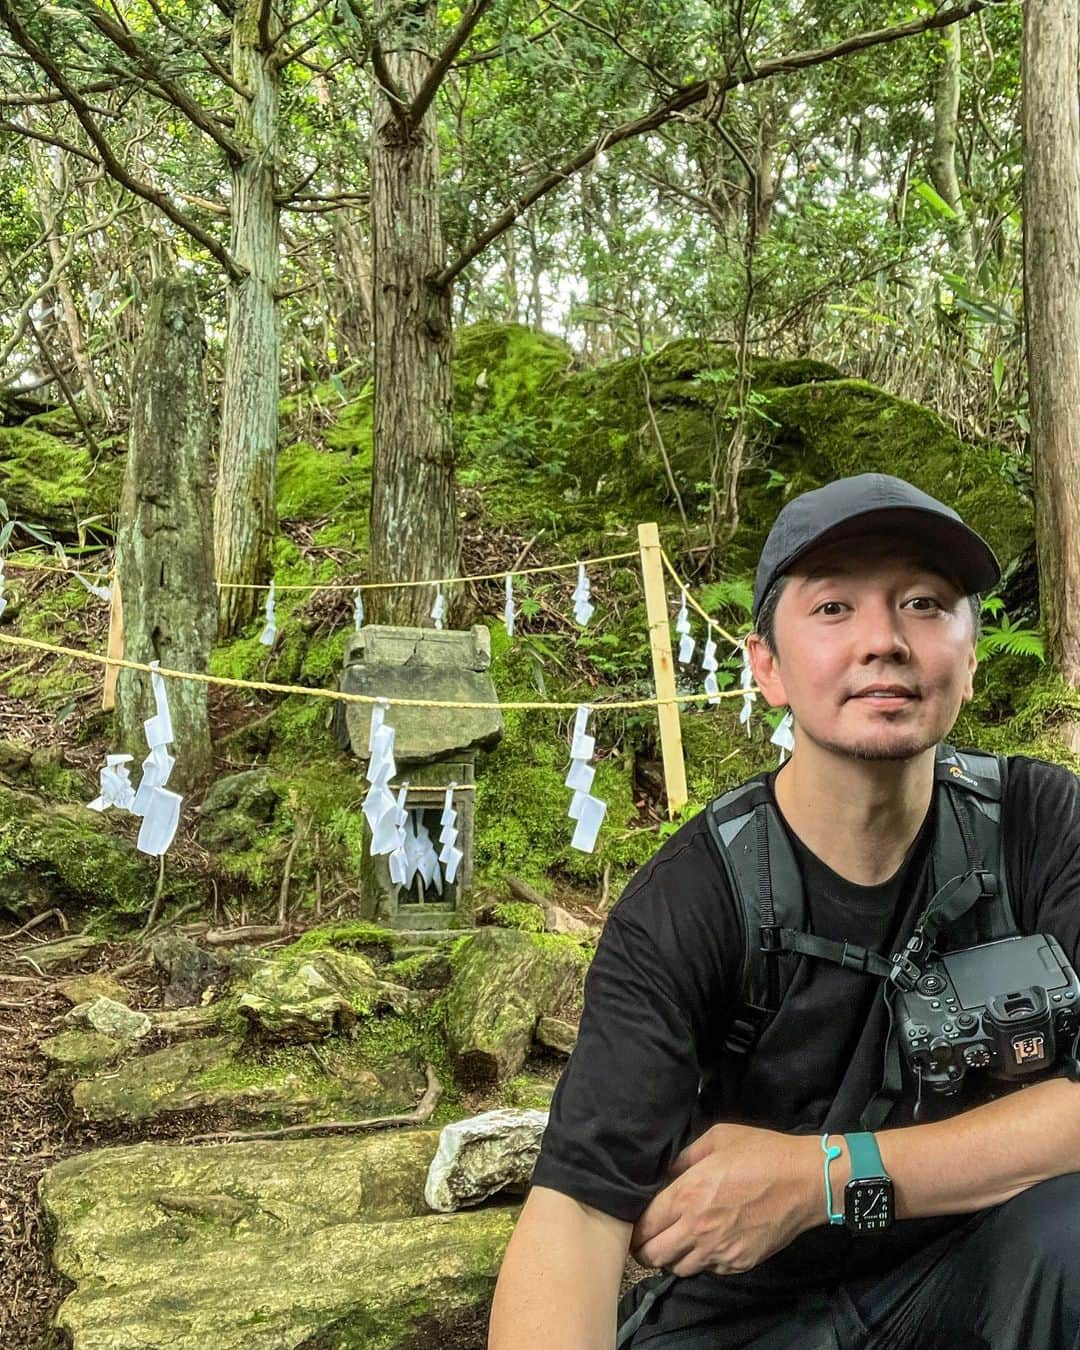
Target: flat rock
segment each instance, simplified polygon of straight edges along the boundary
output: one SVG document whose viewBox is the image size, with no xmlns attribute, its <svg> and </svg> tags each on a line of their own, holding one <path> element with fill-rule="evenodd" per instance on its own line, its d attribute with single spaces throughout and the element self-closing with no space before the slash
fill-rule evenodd
<svg viewBox="0 0 1080 1350">
<path fill-rule="evenodd" d="M 105 973 L 93 973 L 84 975 L 76 975 L 57 983 L 56 990 L 74 1005 L 90 1002 L 97 998 L 102 997 L 125 1003 L 129 995 L 122 985 Z"/>
<path fill-rule="evenodd" d="M 119 1041 L 139 1040 L 151 1031 L 152 1021 L 145 1013 L 130 1009 L 126 1004 L 101 996 L 89 1002 L 76 1005 L 65 1014 L 65 1022 L 74 1025 L 83 1025 Z"/>
<path fill-rule="evenodd" d="M 96 1073 L 100 1069 L 112 1064 L 122 1056 L 128 1047 L 123 1042 L 96 1031 L 79 1028 L 70 1028 L 40 1042 L 39 1049 L 51 1069 L 60 1073 L 76 1075 Z"/>
<path fill-rule="evenodd" d="M 302 1046 L 261 1057 L 238 1036 L 215 1036 L 179 1042 L 123 1064 L 118 1070 L 74 1084 L 73 1103 L 93 1120 L 143 1121 L 162 1114 L 216 1107 L 239 1116 L 269 1122 L 305 1122 L 413 1111 L 427 1083 L 420 1067 L 403 1058 L 375 1068 L 366 1066 L 351 1043 L 340 1042 L 322 1047 L 317 1058 Z"/>
<path fill-rule="evenodd" d="M 577 1024 L 559 1018 L 547 1016 L 539 1018 L 534 1036 L 535 1040 L 546 1047 L 568 1055 L 572 1053 L 577 1040 L 579 1029 Z"/>
<path fill-rule="evenodd" d="M 438 1149 L 429 1170 L 425 1188 L 425 1199 L 432 1209 L 445 1213 L 476 1204 L 509 1187 L 524 1191 L 535 1167 L 548 1117 L 547 1111 L 507 1109 L 491 1111 L 449 1124 L 442 1129 Z"/>
<path fill-rule="evenodd" d="M 307 1140 L 241 1143 L 206 1148 L 144 1144 L 80 1154 L 53 1167 L 42 1180 L 41 1197 L 57 1234 L 53 1261 L 76 1286 L 60 1308 L 57 1321 L 78 1350 L 308 1350 L 315 1346 L 344 1350 L 399 1350 L 422 1318 L 425 1327 L 489 1300 L 520 1206 L 498 1205 L 456 1214 L 431 1214 L 423 1196 L 424 1182 L 440 1136 L 436 1129 Z M 453 1340 L 431 1340 L 443 1350 Z"/>
</svg>

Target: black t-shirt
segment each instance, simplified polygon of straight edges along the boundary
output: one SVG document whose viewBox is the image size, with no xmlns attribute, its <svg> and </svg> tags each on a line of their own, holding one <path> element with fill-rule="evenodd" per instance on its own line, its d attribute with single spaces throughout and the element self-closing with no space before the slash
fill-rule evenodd
<svg viewBox="0 0 1080 1350">
<path fill-rule="evenodd" d="M 858 1128 L 858 1114 L 881 1081 L 885 1033 L 869 1017 L 873 1000 L 882 998 L 880 978 L 809 958 L 800 969 L 801 1044 L 777 1046 L 792 1067 L 781 1092 L 770 1092 L 768 1076 L 755 1082 L 752 1062 L 770 1054 L 769 1028 L 757 1046 L 738 1103 L 709 1101 L 709 1084 L 721 1053 L 722 1031 L 736 999 L 743 940 L 737 900 L 730 892 L 702 812 L 670 838 L 634 877 L 608 916 L 585 982 L 585 1002 L 577 1043 L 558 1083 L 531 1183 L 560 1191 L 622 1220 L 634 1222 L 666 1183 L 666 1173 L 676 1154 L 715 1120 L 726 1119 L 795 1134 Z M 1080 968 L 1080 779 L 1068 770 L 1023 756 L 1011 757 L 1002 816 L 1008 889 L 1020 932 L 1053 934 L 1074 968 Z M 891 955 L 900 913 L 916 895 L 921 910 L 930 897 L 934 804 L 896 875 L 879 886 L 857 886 L 829 869 L 788 829 L 804 876 L 811 931 Z M 910 1123 L 897 1106 L 883 1128 Z M 823 1224 L 817 1235 L 842 1239 L 846 1231 Z M 941 1220 L 910 1220 L 895 1229 L 926 1227 Z M 806 1232 L 787 1250 L 794 1256 Z"/>
</svg>

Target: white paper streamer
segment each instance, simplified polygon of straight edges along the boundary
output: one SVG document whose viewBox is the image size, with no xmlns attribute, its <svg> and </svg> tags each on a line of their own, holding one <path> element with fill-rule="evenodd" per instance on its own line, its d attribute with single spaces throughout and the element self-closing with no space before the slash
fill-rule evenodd
<svg viewBox="0 0 1080 1350">
<path fill-rule="evenodd" d="M 381 699 L 373 705 L 369 733 L 369 761 L 365 776 L 370 785 L 361 808 L 372 834 L 371 855 L 390 855 L 391 878 L 397 885 L 407 885 L 412 875 L 406 876 L 405 841 L 403 825 L 406 784 L 395 798 L 388 785 L 396 773 L 396 765 L 393 752 L 395 731 L 385 720 L 388 707 L 387 700 Z"/>
<path fill-rule="evenodd" d="M 273 579 L 270 584 L 267 597 L 265 618 L 266 618 L 265 626 L 259 638 L 259 642 L 271 648 L 276 640 L 277 632 L 275 621 L 275 584 Z"/>
<path fill-rule="evenodd" d="M 93 594 L 98 598 L 104 601 L 111 601 L 112 595 L 111 587 L 107 585 L 96 585 L 91 583 L 84 577 L 80 573 L 76 571 L 75 576 L 89 592 Z"/>
<path fill-rule="evenodd" d="M 577 822 L 570 846 L 581 851 L 593 853 L 600 827 L 606 811 L 606 802 L 591 795 L 590 791 L 595 771 L 587 762 L 593 755 L 595 748 L 595 738 L 586 732 L 591 709 L 586 705 L 579 705 L 576 710 L 571 749 L 571 766 L 564 783 L 573 790 L 573 795 L 568 812 L 569 818 Z"/>
<path fill-rule="evenodd" d="M 152 689 L 155 701 L 155 715 L 144 721 L 144 730 L 150 751 L 143 762 L 140 782 L 137 792 L 131 785 L 127 764 L 134 758 L 129 754 L 107 754 L 105 767 L 99 773 L 100 795 L 88 804 L 91 809 L 102 811 L 111 805 L 143 818 L 136 844 L 140 851 L 156 856 L 164 854 L 172 843 L 178 826 L 183 796 L 164 788 L 176 762 L 166 747 L 174 739 L 165 680 L 158 671 L 159 660 L 150 661 Z"/>
<path fill-rule="evenodd" d="M 741 686 L 744 691 L 739 721 L 746 726 L 747 736 L 751 735 L 750 721 L 752 705 L 756 698 L 756 691 L 751 691 L 750 687 L 753 682 L 753 675 L 749 660 L 747 649 L 743 646 L 742 655 L 743 664 L 740 679 Z"/>
<path fill-rule="evenodd" d="M 442 630 L 446 609 L 446 601 L 439 584 L 431 615 L 436 629 Z"/>
<path fill-rule="evenodd" d="M 358 631 L 362 628 L 364 620 L 364 608 L 361 588 L 357 587 L 354 593 L 354 618 L 355 630 Z"/>
<path fill-rule="evenodd" d="M 587 625 L 592 615 L 595 611 L 595 607 L 590 603 L 591 586 L 583 563 L 579 563 L 577 584 L 572 596 L 575 620 L 581 627 Z"/>
<path fill-rule="evenodd" d="M 130 812 L 135 799 L 135 791 L 130 782 L 130 773 L 126 766 L 135 757 L 130 754 L 106 754 L 106 766 L 99 771 L 100 795 L 88 804 L 88 808 L 98 811 L 103 811 L 110 806 L 116 806 L 123 810 Z"/>
<path fill-rule="evenodd" d="M 507 635 L 511 637 L 514 635 L 515 611 L 512 578 L 508 573 L 505 579 L 505 592 L 504 619 Z"/>
<path fill-rule="evenodd" d="M 770 739 L 771 743 L 780 747 L 779 765 L 783 765 L 787 754 L 792 752 L 794 748 L 793 723 L 793 715 L 789 709 L 777 726 Z"/>
<path fill-rule="evenodd" d="M 691 635 L 691 626 L 687 610 L 686 593 L 683 590 L 680 608 L 676 623 L 676 631 L 680 636 L 678 659 L 681 665 L 687 665 L 692 658 L 695 646 L 695 641 Z"/>
<path fill-rule="evenodd" d="M 5 560 L 0 556 L 0 616 L 7 607 L 7 601 L 3 594 L 3 591 L 6 583 L 6 579 L 4 573 Z"/>
<path fill-rule="evenodd" d="M 457 812 L 453 804 L 453 792 L 457 786 L 456 782 L 452 782 L 445 791 L 443 808 L 440 818 L 441 827 L 439 841 L 442 847 L 437 860 L 443 864 L 446 884 L 452 884 L 464 855 L 456 846 L 458 834 L 457 825 Z"/>
</svg>

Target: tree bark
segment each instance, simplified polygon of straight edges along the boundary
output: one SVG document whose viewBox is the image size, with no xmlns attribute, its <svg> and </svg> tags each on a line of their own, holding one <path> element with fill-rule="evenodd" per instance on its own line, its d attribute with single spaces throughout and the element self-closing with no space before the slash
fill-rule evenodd
<svg viewBox="0 0 1080 1350">
<path fill-rule="evenodd" d="M 376 81 L 371 152 L 371 217 L 373 252 L 373 310 L 375 345 L 374 450 L 370 537 L 370 575 L 375 580 L 436 578 L 456 574 L 460 547 L 454 490 L 451 366 L 452 329 L 449 288 L 430 284 L 445 263 L 439 192 L 439 155 L 433 103 L 415 124 L 399 110 L 384 87 L 385 76 L 403 99 L 411 103 L 433 66 L 435 0 L 424 0 L 404 10 L 390 0 L 376 0 L 375 28 L 382 36 L 383 76 Z M 426 626 L 435 588 L 407 587 L 372 592 L 371 615 L 373 621 Z"/>
<path fill-rule="evenodd" d="M 1024 168 L 1025 301 L 1032 451 L 1036 493 L 1036 529 L 1041 605 L 1050 660 L 1069 683 L 1080 688 L 1080 113 L 1077 68 L 1080 27 L 1080 0 L 1027 0 L 1025 5 L 1022 64 Z"/>
<path fill-rule="evenodd" d="M 215 597 L 210 514 L 210 447 L 209 414 L 203 369 L 204 335 L 193 282 L 166 280 L 155 283 L 134 370 L 131 428 L 117 539 L 117 573 L 124 610 L 125 656 L 138 661 L 160 660 L 163 666 L 200 672 L 207 671 L 215 624 Z M 168 691 L 177 761 L 167 786 L 186 792 L 209 777 L 212 761 L 205 683 L 170 679 Z M 117 686 L 116 723 L 118 745 L 141 760 L 148 751 L 142 722 L 155 712 L 150 679 L 146 674 L 121 668 Z"/>
<path fill-rule="evenodd" d="M 276 526 L 275 479 L 280 381 L 280 347 L 276 291 L 279 278 L 279 208 L 275 200 L 280 73 L 273 57 L 281 20 L 272 0 L 243 0 L 236 8 L 232 29 L 232 74 L 246 93 L 236 96 L 235 138 L 246 150 L 232 171 L 231 255 L 247 273 L 230 285 L 217 484 L 214 500 L 214 540 L 219 580 L 248 586 L 268 583 L 271 574 L 270 549 Z M 230 636 L 252 618 L 264 600 L 262 591 L 223 586 L 218 597 L 219 632 Z"/>
<path fill-rule="evenodd" d="M 974 268 L 972 231 L 965 211 L 956 164 L 956 154 L 962 67 L 962 26 L 958 23 L 943 31 L 939 38 L 944 56 L 935 87 L 934 136 L 929 168 L 931 181 L 937 192 L 956 214 L 951 231 L 954 244 L 962 269 L 970 275 Z"/>
</svg>

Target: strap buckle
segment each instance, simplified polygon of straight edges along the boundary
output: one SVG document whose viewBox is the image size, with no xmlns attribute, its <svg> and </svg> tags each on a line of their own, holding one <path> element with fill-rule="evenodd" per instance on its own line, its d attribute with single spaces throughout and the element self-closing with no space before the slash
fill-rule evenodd
<svg viewBox="0 0 1080 1350">
<path fill-rule="evenodd" d="M 912 990 L 922 973 L 921 962 L 914 959 L 924 950 L 925 942 L 922 933 L 916 932 L 909 940 L 902 952 L 893 953 L 892 959 L 892 969 L 888 977 L 891 982 L 906 992 Z"/>
<path fill-rule="evenodd" d="M 759 950 L 767 954 L 778 953 L 783 950 L 780 936 L 781 932 L 781 925 L 775 924 L 759 924 L 760 944 Z"/>
</svg>

